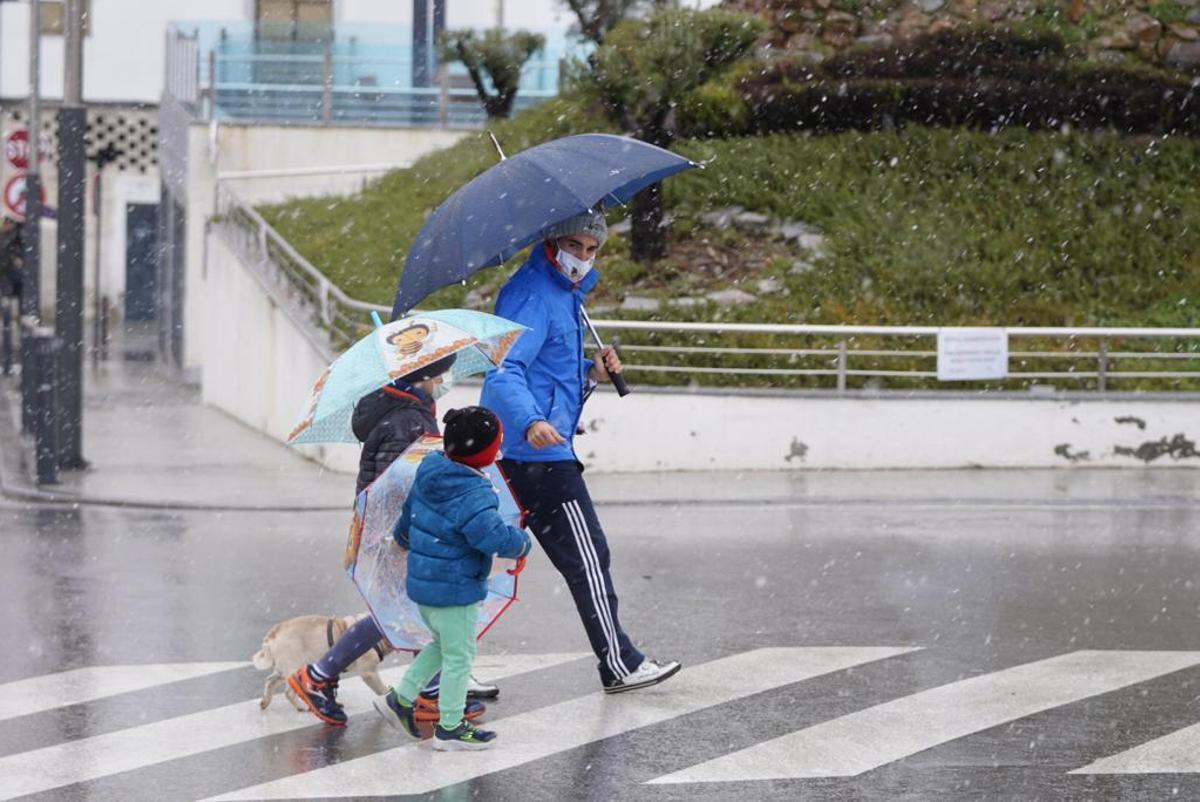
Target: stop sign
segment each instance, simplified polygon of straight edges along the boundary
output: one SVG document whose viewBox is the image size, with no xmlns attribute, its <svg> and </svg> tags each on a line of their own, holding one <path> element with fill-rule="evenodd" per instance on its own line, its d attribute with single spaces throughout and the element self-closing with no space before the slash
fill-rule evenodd
<svg viewBox="0 0 1200 802">
<path fill-rule="evenodd" d="M 26 169 L 28 165 L 28 133 L 24 130 L 16 130 L 7 135 L 5 142 L 5 157 L 9 164 L 20 170 Z"/>
</svg>

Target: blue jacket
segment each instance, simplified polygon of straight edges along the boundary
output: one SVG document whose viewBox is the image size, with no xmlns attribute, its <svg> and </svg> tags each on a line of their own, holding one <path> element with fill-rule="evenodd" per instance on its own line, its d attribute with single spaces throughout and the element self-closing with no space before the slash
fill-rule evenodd
<svg viewBox="0 0 1200 802">
<path fill-rule="evenodd" d="M 523 531 L 507 525 L 498 513 L 498 496 L 489 479 L 480 472 L 451 460 L 439 451 L 423 458 L 394 531 L 395 540 L 408 548 L 406 589 L 410 598 L 418 604 L 436 607 L 467 605 L 482 601 L 486 596 L 493 555 L 514 558 L 526 555 L 531 547 L 529 536 Z"/>
<path fill-rule="evenodd" d="M 480 403 L 494 411 L 502 421 L 504 432 L 502 451 L 505 458 L 526 462 L 576 461 L 572 440 L 581 414 L 592 360 L 585 359 L 583 351 L 584 329 L 580 315 L 585 298 L 600 278 L 593 268 L 578 286 L 552 266 L 543 243 L 534 246 L 526 263 L 506 282 L 497 299 L 494 314 L 529 327 L 516 341 L 498 370 L 492 372 L 485 380 Z M 538 421 L 548 421 L 567 440 L 566 444 L 535 450 L 524 438 L 528 427 Z"/>
</svg>

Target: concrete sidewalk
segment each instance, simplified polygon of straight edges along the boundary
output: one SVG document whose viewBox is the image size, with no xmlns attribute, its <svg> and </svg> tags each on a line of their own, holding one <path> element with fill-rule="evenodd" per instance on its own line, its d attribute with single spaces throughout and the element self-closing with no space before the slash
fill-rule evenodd
<svg viewBox="0 0 1200 802">
<path fill-rule="evenodd" d="M 60 472 L 58 485 L 37 487 L 31 463 L 32 441 L 20 435 L 20 388 L 18 375 L 0 380 L 0 480 L 8 497 L 31 501 L 78 503 L 182 509 L 331 510 L 349 509 L 353 496 L 353 476 L 331 473 L 280 444 L 201 402 L 199 389 L 177 381 L 156 363 L 142 358 L 146 351 L 135 339 L 111 349 L 111 358 L 94 370 L 89 361 L 84 368 L 83 456 L 91 465 L 86 470 Z"/>
<path fill-rule="evenodd" d="M 152 360 L 153 342 L 133 330 L 111 349 L 112 357 L 95 370 L 85 365 L 84 456 L 91 464 L 88 470 L 61 472 L 59 485 L 38 487 L 34 480 L 31 439 L 20 435 L 19 375 L 0 379 L 0 492 L 18 501 L 179 509 L 313 511 L 347 511 L 352 503 L 354 476 L 330 472 L 281 444 L 202 402 L 198 388 L 183 384 Z M 808 506 L 859 504 L 874 506 L 954 505 L 1155 507 L 1200 504 L 1200 471 L 1133 468 L 1126 470 L 1105 469 L 910 471 L 814 471 L 797 469 L 771 472 L 688 472 L 641 474 L 587 474 L 594 501 L 605 506 L 781 505 Z"/>
</svg>

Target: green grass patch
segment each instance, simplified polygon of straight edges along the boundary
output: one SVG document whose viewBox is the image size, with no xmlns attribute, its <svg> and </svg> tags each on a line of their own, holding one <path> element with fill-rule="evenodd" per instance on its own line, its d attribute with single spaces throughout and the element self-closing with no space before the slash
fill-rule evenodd
<svg viewBox="0 0 1200 802">
<path fill-rule="evenodd" d="M 680 142 L 676 150 L 709 165 L 666 182 L 667 209 L 678 216 L 669 259 L 651 266 L 631 262 L 627 240 L 615 234 L 598 262 L 604 277 L 594 303 L 617 304 L 627 293 L 664 299 L 659 312 L 619 315 L 677 320 L 902 325 L 1104 326 L 1200 326 L 1200 142 L 1189 139 L 1127 139 L 1113 134 L 1011 131 L 992 133 L 955 129 L 908 127 L 902 131 L 818 136 L 787 135 Z M 486 136 L 473 133 L 457 145 L 381 179 L 353 198 L 300 200 L 263 209 L 268 220 L 332 280 L 354 297 L 390 305 L 405 253 L 428 212 L 461 184 L 496 161 Z M 715 231 L 697 222 L 705 211 L 731 205 L 817 226 L 825 233 L 824 258 L 797 253 L 793 244 L 731 230 Z M 569 99 L 559 99 L 498 126 L 497 134 L 510 153 L 549 138 L 606 127 L 594 114 Z M 666 306 L 668 299 L 734 286 L 753 293 L 762 278 L 777 279 L 783 287 L 743 306 Z M 427 307 L 460 305 L 472 288 L 489 303 L 517 260 L 431 297 Z M 657 355 L 637 361 L 691 365 L 730 364 L 730 357 Z M 721 339 L 721 345 L 796 347 L 799 343 L 751 336 Z M 738 358 L 737 365 L 785 367 L 801 363 L 788 356 Z M 629 335 L 627 344 L 696 344 L 696 338 Z M 775 386 L 830 386 L 829 379 L 772 379 Z M 677 383 L 687 376 L 640 374 L 640 383 Z M 698 269 L 706 253 L 716 253 L 722 269 Z M 705 383 L 762 384 L 738 377 L 713 377 Z M 794 270 L 796 260 L 807 260 L 812 269 Z"/>
</svg>

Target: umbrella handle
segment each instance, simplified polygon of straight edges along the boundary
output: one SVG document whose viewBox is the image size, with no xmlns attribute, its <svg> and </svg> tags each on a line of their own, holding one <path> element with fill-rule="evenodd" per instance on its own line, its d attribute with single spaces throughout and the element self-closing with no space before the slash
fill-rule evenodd
<svg viewBox="0 0 1200 802">
<path fill-rule="evenodd" d="M 610 373 L 609 376 L 611 381 L 620 398 L 627 395 L 631 392 L 626 383 L 623 374 L 619 373 Z"/>
<path fill-rule="evenodd" d="M 631 391 L 625 381 L 623 374 L 619 373 L 609 373 L 610 380 L 617 392 L 619 397 L 626 397 Z M 605 347 L 596 329 L 586 311 L 581 308 L 581 317 L 589 330 L 594 341 L 598 348 L 603 348 Z"/>
</svg>

